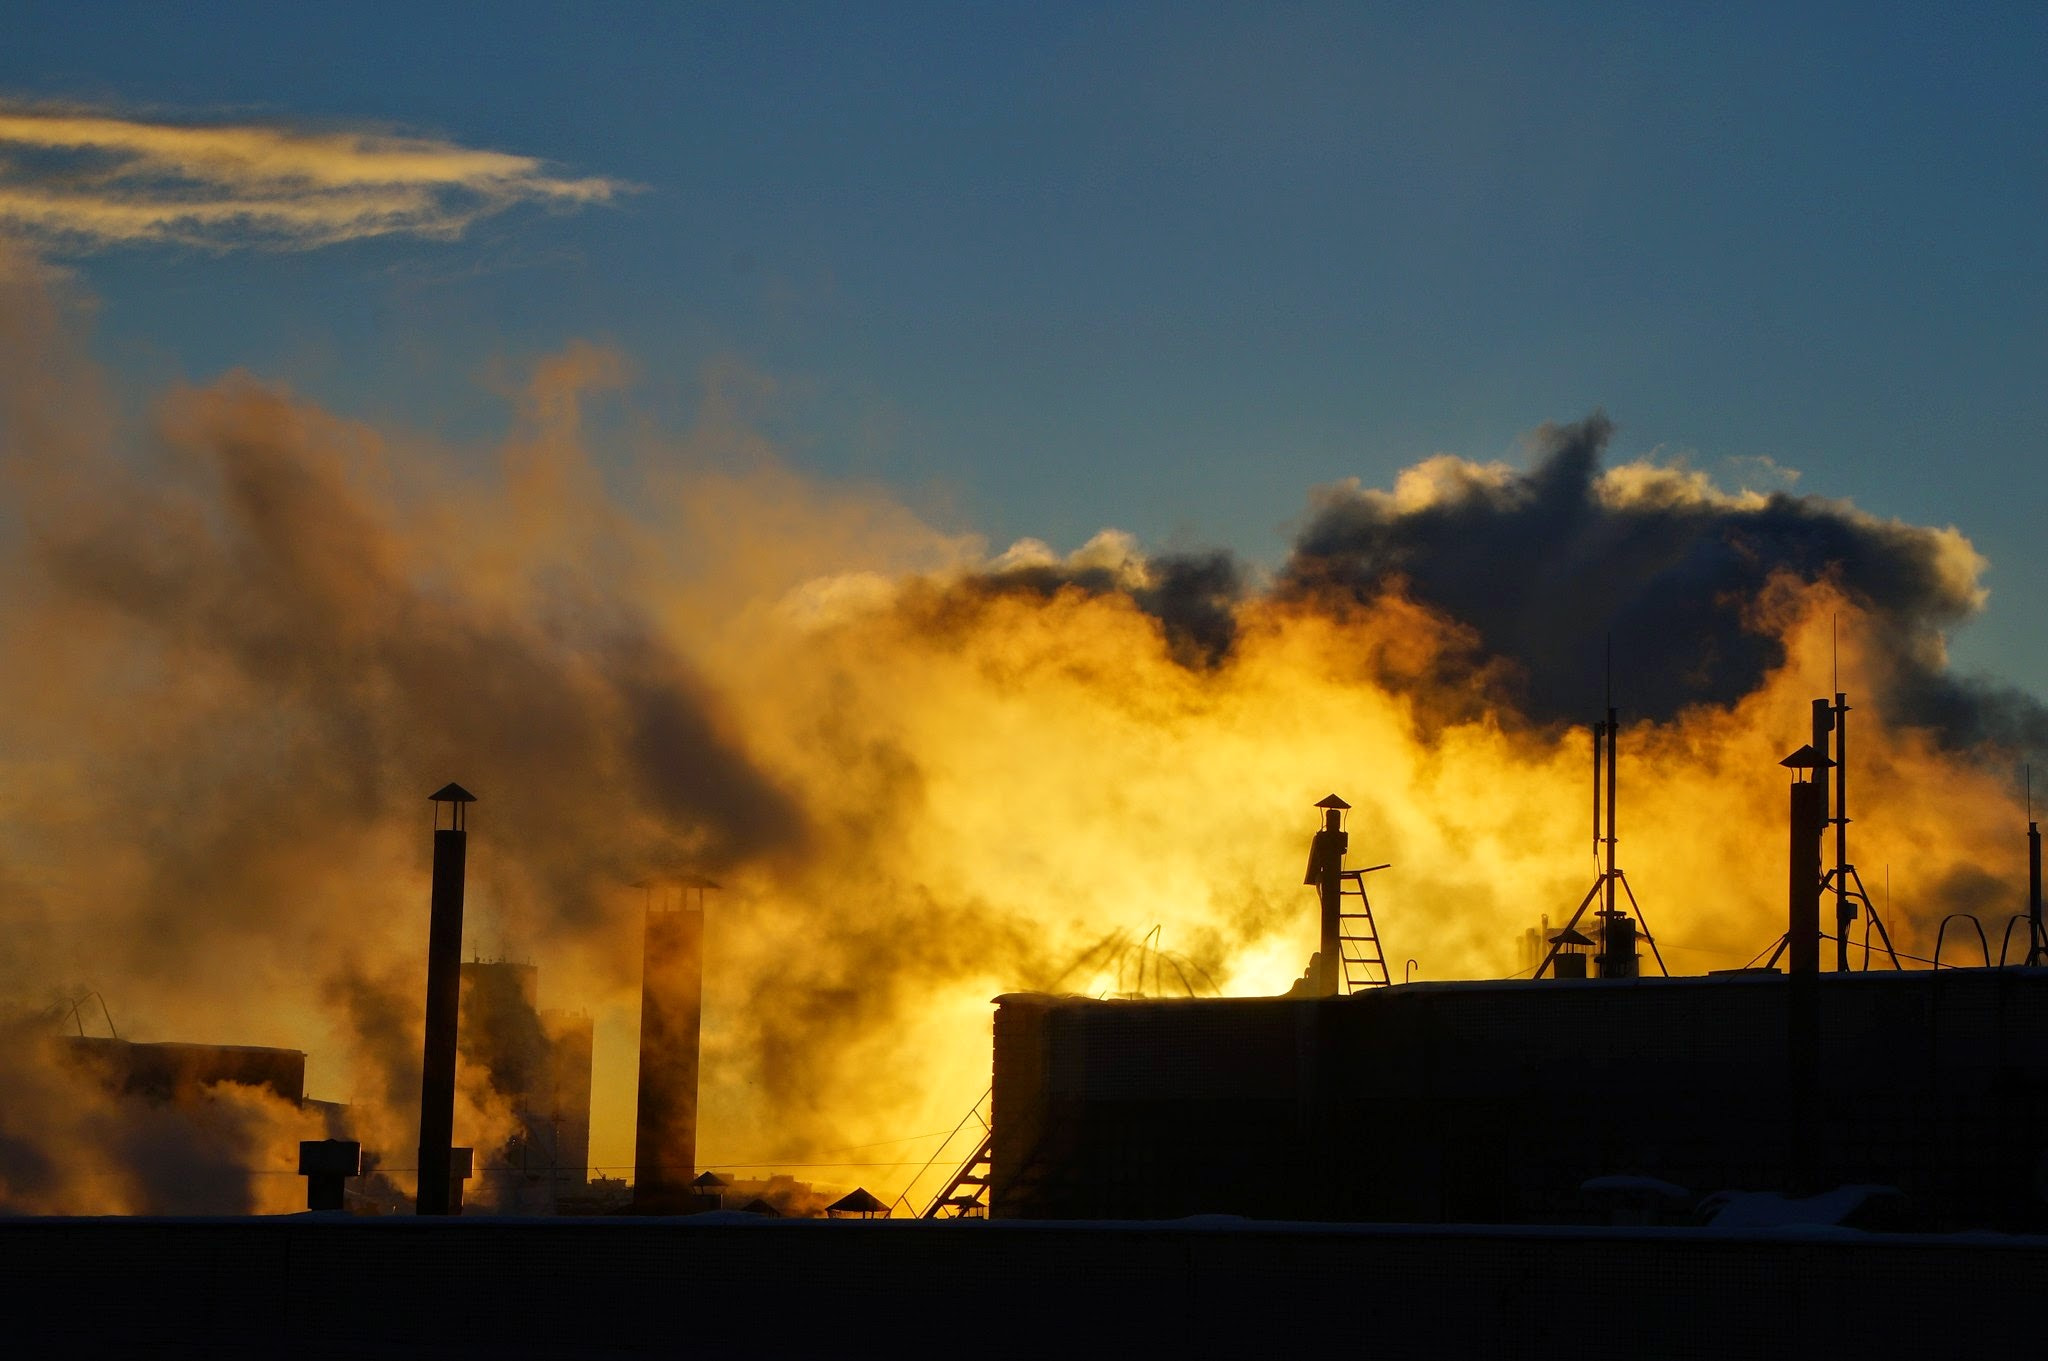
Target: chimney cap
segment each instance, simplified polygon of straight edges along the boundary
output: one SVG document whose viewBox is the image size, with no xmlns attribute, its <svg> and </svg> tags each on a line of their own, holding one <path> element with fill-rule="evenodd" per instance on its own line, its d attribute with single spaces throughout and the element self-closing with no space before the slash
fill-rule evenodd
<svg viewBox="0 0 2048 1361">
<path fill-rule="evenodd" d="M 1317 802 L 1316 807 L 1326 809 L 1347 810 L 1352 806 L 1334 793 Z"/>
<path fill-rule="evenodd" d="M 451 782 L 429 796 L 431 802 L 440 803 L 446 802 L 461 803 L 476 802 L 476 797 L 457 783 Z"/>
<path fill-rule="evenodd" d="M 691 1185 L 701 1190 L 707 1191 L 730 1186 L 731 1182 L 712 1171 L 707 1170 L 694 1179 Z"/>
<path fill-rule="evenodd" d="M 1824 754 L 1819 752 L 1810 744 L 1805 744 L 1778 763 L 1784 767 L 1796 770 L 1806 770 L 1831 768 L 1835 763 Z"/>
</svg>

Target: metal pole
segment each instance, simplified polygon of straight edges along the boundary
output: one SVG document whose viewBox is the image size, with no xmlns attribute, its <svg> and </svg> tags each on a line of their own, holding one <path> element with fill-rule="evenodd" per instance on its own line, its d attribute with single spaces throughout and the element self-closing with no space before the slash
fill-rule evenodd
<svg viewBox="0 0 2048 1361">
<path fill-rule="evenodd" d="M 2048 938 L 2044 938 L 2041 862 L 2041 836 L 2037 822 L 2029 821 L 2029 871 L 2030 879 L 2029 902 L 2030 944 L 2027 961 L 2029 968 L 2048 961 Z"/>
<path fill-rule="evenodd" d="M 1617 956 L 1618 948 L 1616 914 L 1616 819 L 1617 765 L 1616 734 L 1618 726 L 1616 711 L 1611 705 L 1606 711 L 1606 721 L 1602 726 L 1605 742 L 1605 866 L 1602 878 L 1603 897 L 1600 972 L 1603 977 L 1626 976 L 1627 971 Z"/>
<path fill-rule="evenodd" d="M 1844 692 L 1836 692 L 1832 711 L 1835 741 L 1834 796 L 1835 864 L 1834 868 L 1837 928 L 1837 972 L 1849 972 L 1849 932 L 1856 910 L 1848 892 L 1846 844 L 1846 715 L 1849 710 Z"/>
</svg>

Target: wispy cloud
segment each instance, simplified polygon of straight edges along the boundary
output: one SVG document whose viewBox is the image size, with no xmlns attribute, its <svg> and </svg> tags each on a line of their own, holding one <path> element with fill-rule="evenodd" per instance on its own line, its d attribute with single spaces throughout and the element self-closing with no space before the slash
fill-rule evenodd
<svg viewBox="0 0 2048 1361">
<path fill-rule="evenodd" d="M 0 228 L 57 249 L 90 250 L 129 244 L 173 243 L 211 249 L 252 246 L 279 249 L 307 249 L 376 236 L 457 237 L 475 221 L 522 203 L 571 209 L 607 201 L 632 187 L 611 178 L 560 178 L 538 159 L 388 132 L 305 130 L 265 123 L 199 124 L 139 121 L 100 111 L 0 103 Z"/>
</svg>

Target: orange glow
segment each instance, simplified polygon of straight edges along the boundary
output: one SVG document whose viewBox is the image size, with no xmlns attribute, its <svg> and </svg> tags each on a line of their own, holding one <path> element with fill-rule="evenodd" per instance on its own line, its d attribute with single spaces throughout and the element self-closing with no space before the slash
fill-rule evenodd
<svg viewBox="0 0 2048 1361">
<path fill-rule="evenodd" d="M 469 947 L 539 963 L 543 1005 L 591 1008 L 599 1023 L 593 1163 L 630 1166 L 641 878 L 696 868 L 722 881 L 708 929 L 702 1163 L 818 1167 L 811 1179 L 893 1194 L 911 1166 L 846 1167 L 843 1151 L 950 1127 L 988 1084 L 989 997 L 1049 985 L 1106 933 L 1151 931 L 1234 995 L 1285 991 L 1315 947 L 1314 895 L 1299 882 L 1316 799 L 1335 790 L 1351 802 L 1352 864 L 1393 862 L 1372 889 L 1395 975 L 1411 955 L 1430 981 L 1511 973 L 1525 927 L 1566 916 L 1592 882 L 1586 728 L 1538 726 L 1503 706 L 1491 680 L 1433 688 L 1478 640 L 1398 591 L 1344 611 L 1255 593 L 1237 608 L 1237 644 L 1213 669 L 1178 661 L 1159 625 L 1124 593 L 977 594 L 956 588 L 997 559 L 980 541 L 932 527 L 877 490 L 811 483 L 787 469 L 725 399 L 745 375 L 713 374 L 699 427 L 596 467 L 582 433 L 581 404 L 627 377 L 619 356 L 581 346 L 537 366 L 503 450 L 457 450 L 344 419 L 245 375 L 163 397 L 146 440 L 109 430 L 101 382 L 39 284 L 0 273 L 0 399 L 17 520 L 7 531 L 4 862 L 11 1001 L 96 986 L 141 1035 L 309 1049 L 314 1094 L 353 1102 L 365 1139 L 404 1162 L 412 1145 L 426 900 L 427 791 L 452 778 L 473 788 Z M 1841 685 L 1855 705 L 1883 687 L 1858 610 L 1830 586 L 1780 578 L 1751 608 L 1755 628 L 1784 640 L 1785 660 L 1747 697 L 1658 724 L 1630 718 L 1621 663 L 1621 863 L 1674 972 L 1742 965 L 1784 929 L 1784 754 L 1806 740 L 1807 702 L 1830 692 L 1837 619 Z M 2022 905 L 2024 820 L 2004 771 L 1861 706 L 1852 717 L 1852 855 L 1875 892 L 1891 869 L 1894 939 L 1922 955 L 1942 913 L 1976 901 L 1998 922 Z M 0 1185 L 12 1208 L 137 1209 L 151 1202 L 84 1163 L 46 1196 Z M 510 1117 L 473 1083 L 458 1114 L 457 1141 L 486 1147 Z M 51 1148 L 97 1148 L 90 1102 L 38 1124 Z M 1141 582 L 1144 557 L 1111 534 L 1077 558 Z M 1610 470 L 1612 496 L 1682 494 L 1659 469 Z M 1472 466 L 1432 460 L 1388 495 L 1414 502 Z M 267 1112 L 260 1157 L 288 1165 L 297 1113 Z M 296 1178 L 261 1176 L 262 1208 L 302 1204 Z M 1956 571 L 1982 567 L 1954 535 Z M 917 1159 L 900 1142 L 871 1161 Z"/>
</svg>

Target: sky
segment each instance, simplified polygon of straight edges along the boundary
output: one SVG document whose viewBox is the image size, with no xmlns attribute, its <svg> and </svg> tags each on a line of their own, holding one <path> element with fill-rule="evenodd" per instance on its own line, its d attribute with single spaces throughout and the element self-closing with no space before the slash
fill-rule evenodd
<svg viewBox="0 0 2048 1361">
<path fill-rule="evenodd" d="M 1757 517 L 1744 489 L 1846 500 L 1773 520 L 1784 545 L 1878 544 L 1848 583 L 1897 604 L 1893 645 L 1861 647 L 1912 679 L 1939 673 L 1926 640 L 1947 627 L 1957 668 L 2048 696 L 2038 460 L 2048 444 L 2048 183 L 2048 9 L 2014 6 L 1180 5 L 66 5 L 0 0 L 0 243 L 30 252 L 85 312 L 112 419 L 292 492 L 348 486 L 279 389 L 390 436 L 390 451 L 539 451 L 506 496 L 423 495 L 477 521 L 464 536 L 333 493 L 371 553 L 287 495 L 188 508 L 142 478 L 156 521 L 76 537 L 106 562 L 184 552 L 202 585 L 268 563 L 249 637 L 182 595 L 139 607 L 118 570 L 66 583 L 178 646 L 181 602 L 216 644 L 202 682 L 249 669 L 248 689 L 176 695 L 199 742 L 239 728 L 241 703 L 293 712 L 299 678 L 256 675 L 313 605 L 364 595 L 364 636 L 446 685 L 403 602 L 455 561 L 489 570 L 500 535 L 537 523 L 532 619 L 500 618 L 494 578 L 459 600 L 472 627 L 599 714 L 672 690 L 674 743 L 803 788 L 816 826 L 867 836 L 870 807 L 931 789 L 931 835 L 874 837 L 875 920 L 938 880 L 1057 906 L 1099 867 L 1125 865 L 1133 825 L 1181 854 L 1182 802 L 1224 820 L 1181 898 L 1234 884 L 1233 837 L 1296 865 L 1292 804 L 1240 826 L 1247 767 L 1277 801 L 1324 755 L 1288 708 L 1366 724 L 1343 646 L 1260 621 L 1313 587 L 1372 601 L 1388 543 L 1426 564 L 1465 620 L 1530 613 L 1550 643 L 1592 651 L 1575 577 L 1491 589 L 1551 539 L 1546 505 L 1577 513 L 1579 563 L 1625 576 L 1632 544 Z M 712 609 L 637 576 L 665 547 L 584 553 L 586 526 L 657 522 L 668 505 L 610 510 L 715 407 L 762 436 L 797 479 L 710 487 L 674 520 L 750 571 L 744 537 L 783 524 L 828 537 L 865 487 L 919 524 L 876 514 L 861 552 L 793 544 L 759 573 L 836 619 L 877 562 L 993 562 L 988 583 L 905 589 L 900 648 L 784 639 L 759 618 L 667 676 L 667 632 L 597 656 L 559 617 L 561 581 L 637 605 L 681 636 Z M 686 761 L 656 743 L 631 757 L 520 712 L 479 723 L 501 788 L 538 788 L 576 765 L 609 802 L 544 789 L 527 831 L 630 820 L 655 790 L 676 824 L 733 817 L 728 792 L 662 786 Z M 1190 601 L 1133 566 L 1128 549 L 1176 554 L 1221 547 L 1280 583 L 1242 608 L 1242 665 L 1165 664 L 1133 620 L 1050 589 L 1070 580 L 1170 621 Z M 428 759 L 453 696 L 391 718 L 370 666 L 306 726 L 310 769 Z M 1023 749 L 1047 754 L 1031 818 L 1069 829 L 1063 856 L 1041 855 L 984 776 Z M 1717 699 L 1800 714 L 1805 684 L 1738 655 Z M 1582 748 L 1511 752 L 1576 827 Z M 1214 934 L 1283 982 L 1300 967 L 1293 939 L 1222 917 Z M 1734 607 L 1664 577 L 1640 609 L 1735 630 Z M 1527 908 L 1521 844 L 1492 879 L 1438 886 L 1458 902 L 1499 890 L 1501 922 Z M 901 965 L 958 987 L 945 1003 L 981 1026 L 989 985 L 956 960 Z M 1389 818 L 1422 817 L 1447 775 L 1418 758 L 1412 788 L 1389 776 Z M 1824 617 L 1785 614 L 1766 630 L 1817 669 Z M 750 745 L 726 752 L 697 692 L 720 690 Z M 572 447 L 618 478 L 609 502 L 576 486 Z M 1145 752 L 1153 806 L 1122 795 L 1125 751 Z M 1474 844 L 1456 827 L 1424 861 L 1461 874 Z M 925 1126 L 885 1106 L 840 1142 Z M 1733 549 L 1707 575 L 1769 602 Z M 600 1016 L 601 1049 L 619 1059 L 631 1012 Z M 825 913 L 794 869 L 762 882 Z M 1946 837 L 1933 812 L 1898 835 L 1902 847 Z M 1664 831 L 1678 866 L 1700 833 L 1682 818 Z M 1092 682 L 1066 665 L 1075 649 L 1114 659 Z M 969 1087 L 986 1055 L 979 1031 L 957 1066 Z M 358 790 L 337 778 L 329 802 L 353 817 Z M 230 758 L 268 759 L 263 727 Z M 802 740 L 845 724 L 843 751 Z M 220 895 L 200 876 L 173 905 Z M 1461 938 L 1429 962 L 1478 958 Z"/>
<path fill-rule="evenodd" d="M 2048 590 L 2033 544 L 2034 470 L 2048 427 L 2044 343 L 2048 16 L 2035 5 L 1649 6 L 779 5 L 66 5 L 0 0 L 0 98 L 81 104 L 139 119 L 393 130 L 540 161 L 561 178 L 600 177 L 623 187 L 603 204 L 525 202 L 442 239 L 393 236 L 302 250 L 146 246 L 73 250 L 70 261 L 100 300 L 97 346 L 118 369 L 152 380 L 247 366 L 351 412 L 464 434 L 503 420 L 490 367 L 587 337 L 618 344 L 636 363 L 635 413 L 683 421 L 712 370 L 760 375 L 758 417 L 804 470 L 884 482 L 930 514 L 1003 541 L 1032 534 L 1066 550 L 1111 524 L 1154 544 L 1224 544 L 1259 562 L 1278 559 L 1312 486 L 1354 476 L 1373 486 L 1429 452 L 1511 458 L 1531 427 L 1604 409 L 1618 426 L 1616 456 L 1684 457 L 1727 481 L 1796 469 L 1799 490 L 1852 499 L 1877 514 L 1961 527 L 1992 561 L 1990 614 L 1958 638 L 1960 662 L 2048 690 L 2048 653 L 2026 601 Z"/>
</svg>

